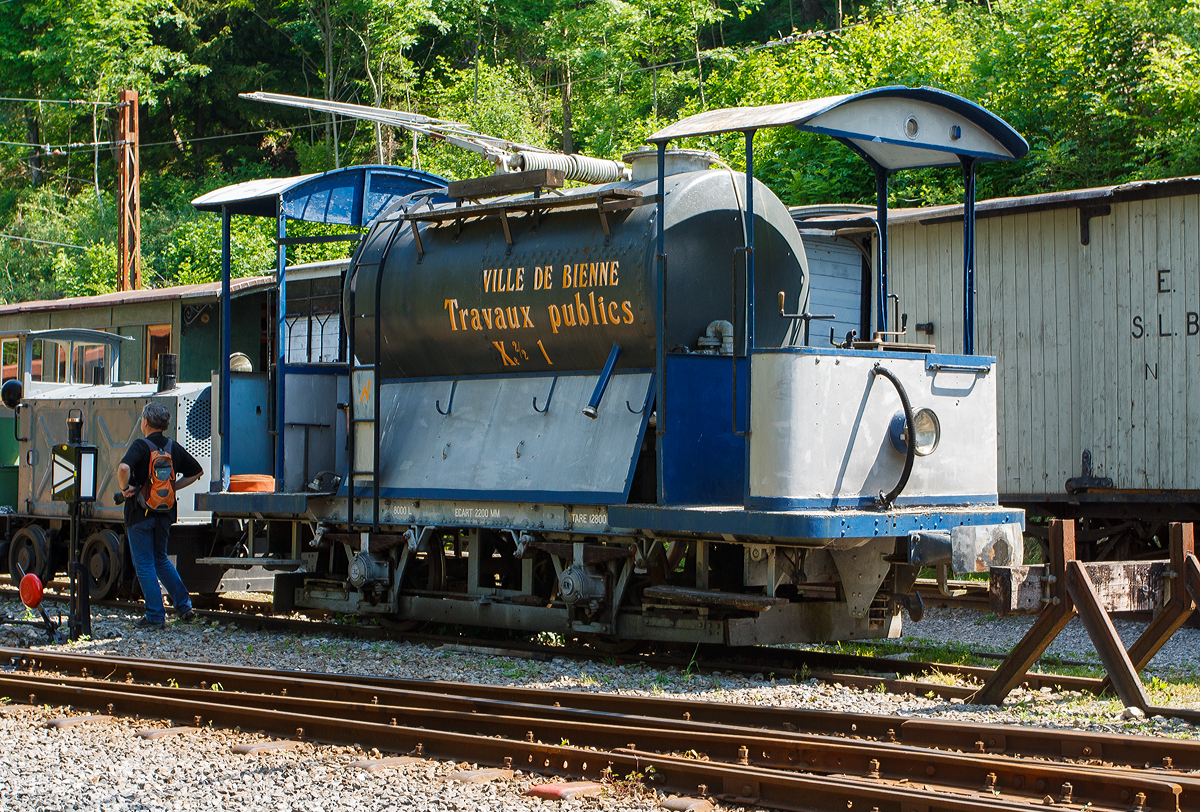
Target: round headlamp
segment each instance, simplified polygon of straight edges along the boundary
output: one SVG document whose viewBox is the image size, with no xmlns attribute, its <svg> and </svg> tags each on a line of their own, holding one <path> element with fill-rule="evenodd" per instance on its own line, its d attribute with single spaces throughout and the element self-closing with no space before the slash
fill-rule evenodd
<svg viewBox="0 0 1200 812">
<path fill-rule="evenodd" d="M 931 409 L 925 408 L 916 412 L 914 416 L 914 432 L 916 441 L 914 451 L 917 456 L 927 456 L 935 450 L 940 440 L 940 423 L 935 413 Z M 901 411 L 895 415 L 891 423 L 889 433 L 892 445 L 899 454 L 907 453 L 908 444 L 907 427 L 904 415 Z"/>
<path fill-rule="evenodd" d="M 927 456 L 935 450 L 940 440 L 940 424 L 936 415 L 931 409 L 925 408 L 914 414 L 915 454 L 919 456 Z"/>
</svg>

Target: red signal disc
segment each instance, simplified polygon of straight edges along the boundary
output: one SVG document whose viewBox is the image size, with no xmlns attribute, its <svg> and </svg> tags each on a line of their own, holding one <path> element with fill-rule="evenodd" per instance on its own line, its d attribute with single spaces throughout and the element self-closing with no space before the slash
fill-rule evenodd
<svg viewBox="0 0 1200 812">
<path fill-rule="evenodd" d="M 30 573 L 23 576 L 19 585 L 19 593 L 23 604 L 30 608 L 36 608 L 41 602 L 43 598 L 43 586 L 39 578 L 34 573 Z"/>
</svg>

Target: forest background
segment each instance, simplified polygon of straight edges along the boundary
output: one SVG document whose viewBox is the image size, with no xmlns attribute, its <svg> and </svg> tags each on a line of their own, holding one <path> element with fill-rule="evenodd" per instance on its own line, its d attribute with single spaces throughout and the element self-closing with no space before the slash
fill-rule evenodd
<svg viewBox="0 0 1200 812">
<path fill-rule="evenodd" d="M 1031 153 L 1019 163 L 984 167 L 978 186 L 981 199 L 1200 173 L 1200 0 L 982 0 L 982 4 L 904 0 L 883 3 L 819 0 L 0 0 L 0 299 L 14 301 L 115 290 L 115 98 L 122 88 L 140 92 L 143 276 L 145 286 L 209 281 L 219 273 L 219 217 L 195 212 L 188 202 L 206 190 L 254 178 L 315 172 L 362 162 L 407 164 L 454 179 L 490 171 L 475 155 L 399 131 L 241 100 L 238 92 L 265 90 L 375 105 L 455 120 L 483 132 L 571 152 L 618 159 L 660 126 L 702 109 L 774 103 L 844 93 L 884 84 L 932 85 L 966 96 L 1001 115 L 1030 141 Z M 873 201 L 873 177 L 857 157 L 831 140 L 779 128 L 756 139 L 757 172 L 789 205 Z M 903 175 L 892 184 L 891 205 L 912 206 L 960 201 L 959 172 L 933 170 Z M 234 273 L 260 274 L 274 265 L 273 221 L 234 218 Z M 736 168 L 744 163 L 738 139 L 718 138 L 690 145 L 714 149 Z M 292 247 L 291 261 L 317 260 L 336 247 Z"/>
</svg>

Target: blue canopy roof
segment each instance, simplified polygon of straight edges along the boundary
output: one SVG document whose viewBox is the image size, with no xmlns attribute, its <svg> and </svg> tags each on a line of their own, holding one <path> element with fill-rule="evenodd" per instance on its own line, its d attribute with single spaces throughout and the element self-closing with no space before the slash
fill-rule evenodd
<svg viewBox="0 0 1200 812">
<path fill-rule="evenodd" d="M 419 191 L 445 188 L 448 180 L 432 174 L 404 167 L 380 165 L 360 165 L 322 173 L 289 178 L 269 178 L 240 183 L 209 192 L 191 201 L 194 207 L 202 211 L 220 212 L 224 206 L 233 214 L 274 217 L 281 211 L 288 219 L 356 226 L 365 226 L 395 200 Z"/>
</svg>

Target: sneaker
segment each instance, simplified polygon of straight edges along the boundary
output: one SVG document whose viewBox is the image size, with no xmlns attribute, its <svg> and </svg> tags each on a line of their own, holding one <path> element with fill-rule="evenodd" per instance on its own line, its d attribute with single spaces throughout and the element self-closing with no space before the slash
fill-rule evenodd
<svg viewBox="0 0 1200 812">
<path fill-rule="evenodd" d="M 198 617 L 194 610 L 190 609 L 178 615 L 179 622 L 187 623 L 191 623 Z"/>
<path fill-rule="evenodd" d="M 134 626 L 139 629 L 165 629 L 165 621 L 153 621 L 144 616 L 134 622 Z"/>
</svg>

